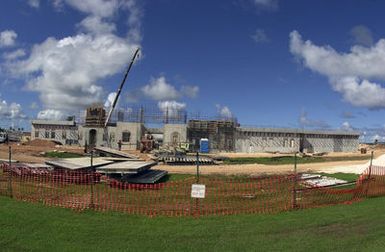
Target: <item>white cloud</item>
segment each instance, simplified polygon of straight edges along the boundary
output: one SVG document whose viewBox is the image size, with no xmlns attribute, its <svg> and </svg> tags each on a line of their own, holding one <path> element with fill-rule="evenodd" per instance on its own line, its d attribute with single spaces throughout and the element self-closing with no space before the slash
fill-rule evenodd
<svg viewBox="0 0 385 252">
<path fill-rule="evenodd" d="M 270 39 L 268 37 L 263 29 L 256 29 L 256 32 L 251 36 L 256 43 L 262 43 L 269 42 Z"/>
<path fill-rule="evenodd" d="M 385 136 L 383 135 L 376 134 L 372 136 L 370 140 L 372 141 L 370 142 L 384 142 L 385 140 Z"/>
<path fill-rule="evenodd" d="M 349 53 L 339 53 L 329 46 L 319 46 L 315 45 L 310 41 L 303 41 L 302 36 L 296 31 L 290 32 L 290 49 L 291 53 L 300 59 L 306 67 L 329 78 L 329 82 L 334 90 L 342 94 L 344 100 L 355 106 L 364 107 L 371 109 L 385 108 L 385 89 L 379 84 L 371 80 L 385 80 L 385 39 L 379 40 L 376 44 L 369 48 L 361 46 L 353 46 Z"/>
<path fill-rule="evenodd" d="M 66 3 L 75 9 L 76 9 L 87 14 L 90 14 L 101 17 L 110 17 L 114 15 L 118 8 L 119 8 L 122 1 L 116 0 L 80 0 L 82 1 L 76 0 L 63 0 L 61 1 Z M 56 5 L 59 5 L 58 1 L 56 1 Z"/>
<path fill-rule="evenodd" d="M 278 0 L 252 0 L 252 1 L 256 6 L 258 8 L 273 10 L 276 10 L 278 7 Z"/>
<path fill-rule="evenodd" d="M 0 118 L 5 119 L 22 119 L 26 118 L 26 115 L 23 113 L 21 105 L 17 103 L 13 102 L 10 104 L 8 104 L 5 100 L 1 100 L 0 103 Z"/>
<path fill-rule="evenodd" d="M 158 102 L 158 106 L 161 111 L 163 111 L 164 114 L 169 116 L 170 117 L 174 117 L 180 114 L 178 113 L 186 108 L 186 104 L 172 100 L 170 101 L 162 101 Z"/>
<path fill-rule="evenodd" d="M 116 28 L 115 24 L 111 23 L 104 22 L 99 16 L 89 16 L 82 20 L 80 24 L 78 25 L 81 27 L 87 32 L 99 34 L 99 33 L 103 34 L 104 33 L 111 33 L 115 31 L 117 29 Z"/>
<path fill-rule="evenodd" d="M 24 76 L 27 81 L 27 89 L 38 92 L 43 109 L 38 116 L 42 118 L 59 118 L 66 114 L 72 114 L 92 104 L 99 103 L 104 100 L 104 91 L 101 84 L 102 80 L 117 73 L 122 73 L 122 68 L 127 65 L 134 51 L 140 44 L 140 40 L 136 40 L 129 34 L 131 29 L 138 31 L 138 27 L 129 26 L 127 37 L 121 37 L 115 34 L 115 24 L 111 21 L 119 9 L 129 13 L 133 11 L 127 9 L 127 2 L 132 3 L 131 7 L 138 11 L 134 0 L 113 0 L 109 1 L 93 0 L 78 1 L 70 0 L 56 1 L 56 5 L 66 4 L 78 10 L 88 14 L 78 25 L 83 31 L 68 37 L 60 38 L 49 37 L 41 43 L 34 45 L 26 59 L 10 62 L 7 67 L 16 76 Z"/>
<path fill-rule="evenodd" d="M 40 4 L 40 0 L 28 0 L 28 4 L 32 7 L 35 8 L 39 8 Z"/>
<path fill-rule="evenodd" d="M 0 33 L 0 47 L 9 47 L 14 45 L 17 37 L 18 36 L 16 32 L 12 30 L 5 30 L 1 32 Z"/>
<path fill-rule="evenodd" d="M 152 78 L 149 84 L 145 85 L 141 90 L 145 96 L 155 100 L 173 100 L 177 99 L 181 97 L 181 94 L 177 91 L 175 87 L 168 83 L 167 84 L 166 77 L 162 76 L 156 79 Z"/>
<path fill-rule="evenodd" d="M 349 122 L 346 121 L 342 123 L 341 128 L 342 130 L 349 131 L 353 131 L 353 127 L 351 126 Z"/>
<path fill-rule="evenodd" d="M 110 108 L 112 105 L 117 93 L 115 92 L 111 92 L 108 96 L 104 104 L 105 109 L 106 108 Z"/>
<path fill-rule="evenodd" d="M 62 111 L 53 109 L 47 109 L 39 112 L 37 116 L 38 119 L 47 120 L 62 120 L 66 117 L 65 116 Z"/>
<path fill-rule="evenodd" d="M 223 106 L 219 104 L 216 105 L 216 106 L 218 114 L 221 116 L 219 117 L 226 118 L 232 118 L 233 116 L 231 111 L 227 106 Z"/>
<path fill-rule="evenodd" d="M 14 60 L 18 58 L 24 57 L 26 54 L 25 50 L 21 49 L 17 49 L 17 50 L 10 52 L 5 53 L 3 54 L 3 58 L 9 61 L 12 60 Z"/>
<path fill-rule="evenodd" d="M 102 30 L 114 30 L 116 26 L 107 26 L 106 24 L 98 21 L 114 16 L 118 10 L 124 10 L 128 12 L 128 18 L 127 23 L 130 28 L 128 31 L 127 37 L 133 40 L 138 41 L 142 38 L 140 30 L 141 30 L 141 20 L 143 13 L 139 5 L 140 2 L 136 0 L 80 0 L 53 0 L 53 3 L 56 9 L 62 9 L 64 4 L 65 3 L 73 8 L 90 15 L 89 18 L 82 23 L 85 28 L 99 31 Z"/>
<path fill-rule="evenodd" d="M 356 44 L 359 44 L 365 46 L 372 46 L 373 44 L 373 39 L 371 30 L 367 27 L 363 25 L 357 25 L 351 29 L 350 34 L 352 36 L 353 40 Z"/>
<path fill-rule="evenodd" d="M 161 76 L 157 78 L 151 78 L 149 83 L 144 86 L 139 90 L 131 92 L 128 97 L 130 101 L 138 100 L 139 97 L 142 96 L 158 101 L 167 100 L 176 100 L 185 97 L 193 98 L 197 97 L 199 91 L 199 87 L 197 86 L 184 85 L 178 90 L 174 85 L 170 84 L 164 76 Z"/>
</svg>

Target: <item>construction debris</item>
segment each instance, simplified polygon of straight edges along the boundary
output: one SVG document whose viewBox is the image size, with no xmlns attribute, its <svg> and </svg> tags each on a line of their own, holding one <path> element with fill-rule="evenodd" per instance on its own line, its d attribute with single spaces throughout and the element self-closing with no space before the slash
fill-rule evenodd
<svg viewBox="0 0 385 252">
<path fill-rule="evenodd" d="M 164 156 L 159 159 L 159 161 L 161 161 L 169 165 L 196 165 L 197 161 L 197 158 L 194 156 L 183 155 L 181 156 Z M 200 156 L 199 159 L 199 164 L 202 165 L 211 165 L 215 164 L 213 159 L 208 157 L 202 156 Z"/>
<path fill-rule="evenodd" d="M 321 174 L 302 174 L 301 178 L 302 182 L 302 184 L 306 186 L 307 187 L 327 187 L 341 185 L 348 184 L 349 182 L 344 180 L 338 179 L 320 175 Z"/>
</svg>

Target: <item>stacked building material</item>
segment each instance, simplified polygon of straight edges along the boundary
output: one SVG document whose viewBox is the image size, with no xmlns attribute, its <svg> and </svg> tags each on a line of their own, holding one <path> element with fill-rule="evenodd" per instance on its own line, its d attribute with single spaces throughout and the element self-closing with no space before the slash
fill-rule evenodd
<svg viewBox="0 0 385 252">
<path fill-rule="evenodd" d="M 108 156 L 108 158 L 103 158 L 106 160 L 110 160 L 119 159 L 114 162 L 110 164 L 103 165 L 96 168 L 96 171 L 102 174 L 112 177 L 118 177 L 120 181 L 130 183 L 147 184 L 151 184 L 155 183 L 165 176 L 167 175 L 167 171 L 159 170 L 149 170 L 158 163 L 154 161 L 145 161 L 139 160 L 137 156 L 113 149 L 105 147 L 95 147 L 96 152 L 104 156 Z"/>
<path fill-rule="evenodd" d="M 165 164 L 172 165 L 196 165 L 197 161 L 197 158 L 194 156 L 184 155 L 180 155 L 182 156 L 164 156 L 159 159 L 159 160 L 164 162 Z M 211 165 L 215 164 L 213 159 L 208 157 L 202 156 L 200 156 L 199 159 L 199 164 L 202 165 Z"/>
</svg>

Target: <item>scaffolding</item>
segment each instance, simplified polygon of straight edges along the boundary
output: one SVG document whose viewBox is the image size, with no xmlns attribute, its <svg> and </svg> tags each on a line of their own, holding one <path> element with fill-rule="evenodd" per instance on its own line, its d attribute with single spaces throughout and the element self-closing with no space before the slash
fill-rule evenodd
<svg viewBox="0 0 385 252">
<path fill-rule="evenodd" d="M 210 149 L 216 151 L 234 151 L 235 147 L 235 136 L 237 124 L 235 120 L 231 119 L 226 120 L 189 120 L 188 125 L 188 138 L 192 144 L 195 150 L 199 149 L 199 145 L 200 139 L 205 138 L 209 139 Z"/>
</svg>

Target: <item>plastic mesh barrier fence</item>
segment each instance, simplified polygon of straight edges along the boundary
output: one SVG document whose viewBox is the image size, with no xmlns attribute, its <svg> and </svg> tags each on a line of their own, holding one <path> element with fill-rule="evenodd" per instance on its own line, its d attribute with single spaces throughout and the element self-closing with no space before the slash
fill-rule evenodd
<svg viewBox="0 0 385 252">
<path fill-rule="evenodd" d="M 116 211 L 151 216 L 199 216 L 267 213 L 274 213 L 296 209 L 300 209 L 339 204 L 348 204 L 369 197 L 385 195 L 385 167 L 373 166 L 369 168 L 362 174 L 354 185 L 332 188 L 305 187 L 301 180 L 299 175 L 282 175 L 253 178 L 238 178 L 221 176 L 211 177 L 200 177 L 199 183 L 206 186 L 205 198 L 201 199 L 191 198 L 191 185 L 197 183 L 195 176 L 183 180 L 152 184 L 131 184 L 111 179 L 96 172 L 82 171 L 52 171 L 41 168 L 30 168 L 26 166 L 13 164 L 11 168 L 7 163 L 1 163 L 0 168 L 0 195 L 13 197 L 18 200 L 32 202 L 39 202 L 49 206 L 69 208 L 77 210 L 93 209 L 99 211 Z"/>
</svg>

